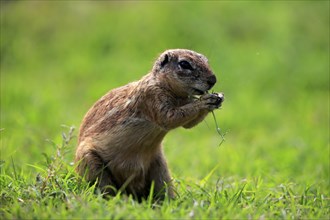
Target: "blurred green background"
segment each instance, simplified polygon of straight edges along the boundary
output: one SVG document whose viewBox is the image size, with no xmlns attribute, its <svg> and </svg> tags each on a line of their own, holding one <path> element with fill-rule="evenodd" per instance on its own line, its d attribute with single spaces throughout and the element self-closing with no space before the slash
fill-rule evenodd
<svg viewBox="0 0 330 220">
<path fill-rule="evenodd" d="M 293 182 L 299 184 L 318 184 L 329 193 L 329 1 L 212 1 L 198 2 L 176 1 L 109 2 L 101 1 L 1 1 L 1 158 L 9 166 L 12 158 L 16 165 L 28 170 L 27 164 L 38 164 L 44 160 L 41 153 L 53 154 L 55 150 L 47 139 L 60 143 L 62 131 L 67 131 L 61 125 L 73 125 L 78 129 L 83 116 L 94 102 L 109 90 L 140 78 L 150 70 L 154 61 L 162 51 L 172 48 L 188 48 L 206 55 L 219 80 L 214 91 L 225 93 L 226 99 L 221 110 L 216 112 L 217 121 L 223 132 L 227 132 L 225 142 L 218 148 L 221 139 L 215 129 L 215 123 L 211 115 L 201 124 L 190 130 L 178 129 L 169 133 L 164 142 L 164 147 L 173 175 L 193 179 L 201 179 L 219 163 L 214 179 L 233 176 L 241 178 L 262 176 L 266 182 Z M 72 162 L 76 140 L 71 143 L 72 151 L 67 156 L 67 161 Z"/>
</svg>

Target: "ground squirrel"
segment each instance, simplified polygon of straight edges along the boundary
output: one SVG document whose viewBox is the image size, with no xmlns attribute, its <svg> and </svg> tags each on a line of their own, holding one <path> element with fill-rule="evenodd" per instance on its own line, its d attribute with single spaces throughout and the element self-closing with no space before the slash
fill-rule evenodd
<svg viewBox="0 0 330 220">
<path fill-rule="evenodd" d="M 132 195 L 139 200 L 148 197 L 152 183 L 154 183 L 154 196 L 162 200 L 167 193 L 170 198 L 174 197 L 170 174 L 163 152 L 161 143 L 165 135 L 171 130 L 178 127 L 190 128 L 202 121 L 209 112 L 220 107 L 224 97 L 222 93 L 206 93 L 216 84 L 216 78 L 210 68 L 206 57 L 193 51 L 184 49 L 174 49 L 163 52 L 156 61 L 151 71 L 140 80 L 112 90 L 96 102 L 86 114 L 81 125 L 75 160 L 77 164 L 76 171 L 88 181 L 92 183 L 96 181 L 99 188 L 106 194 L 114 195 L 118 190 Z"/>
</svg>

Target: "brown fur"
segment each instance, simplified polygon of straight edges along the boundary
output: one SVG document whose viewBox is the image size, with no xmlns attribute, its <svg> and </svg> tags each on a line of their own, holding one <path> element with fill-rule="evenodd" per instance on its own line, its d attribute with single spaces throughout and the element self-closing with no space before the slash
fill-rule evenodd
<svg viewBox="0 0 330 220">
<path fill-rule="evenodd" d="M 179 127 L 190 128 L 202 121 L 209 112 L 220 107 L 223 98 L 217 94 L 205 94 L 215 84 L 216 79 L 209 66 L 207 60 L 204 56 L 193 51 L 181 49 L 166 50 L 156 61 L 151 72 L 140 80 L 112 90 L 95 103 L 85 116 L 81 125 L 78 145 L 76 153 L 77 172 L 91 182 L 98 181 L 98 185 L 103 191 L 112 195 L 118 190 L 125 191 L 139 199 L 148 197 L 152 181 L 154 181 L 154 195 L 160 198 L 164 198 L 165 192 L 170 197 L 174 196 L 170 175 L 162 149 L 161 143 L 166 134 L 172 129 Z M 189 62 L 190 66 L 184 66 L 183 60 Z M 201 95 L 199 99 L 193 98 L 194 95 Z"/>
</svg>

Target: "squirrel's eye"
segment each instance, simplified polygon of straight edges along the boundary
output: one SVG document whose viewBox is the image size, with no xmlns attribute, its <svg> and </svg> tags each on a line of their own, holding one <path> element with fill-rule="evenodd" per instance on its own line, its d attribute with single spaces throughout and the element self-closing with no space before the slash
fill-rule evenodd
<svg viewBox="0 0 330 220">
<path fill-rule="evenodd" d="M 188 62 L 184 60 L 182 61 L 180 61 L 179 64 L 181 68 L 186 69 L 193 70 L 193 69 L 189 62 Z"/>
</svg>

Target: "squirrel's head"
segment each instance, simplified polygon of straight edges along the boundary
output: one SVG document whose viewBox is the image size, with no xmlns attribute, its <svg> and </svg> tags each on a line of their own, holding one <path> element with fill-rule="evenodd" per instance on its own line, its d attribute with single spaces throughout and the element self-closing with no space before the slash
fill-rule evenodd
<svg viewBox="0 0 330 220">
<path fill-rule="evenodd" d="M 203 55 L 193 51 L 185 49 L 174 49 L 170 50 L 167 50 L 161 54 L 155 63 L 152 72 L 157 76 L 168 82 L 168 85 L 173 92 L 180 96 L 201 95 L 208 91 L 215 85 L 216 81 L 216 77 L 211 70 L 209 66 L 207 58 Z"/>
</svg>

